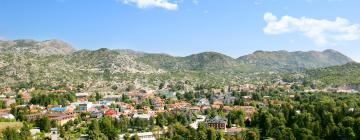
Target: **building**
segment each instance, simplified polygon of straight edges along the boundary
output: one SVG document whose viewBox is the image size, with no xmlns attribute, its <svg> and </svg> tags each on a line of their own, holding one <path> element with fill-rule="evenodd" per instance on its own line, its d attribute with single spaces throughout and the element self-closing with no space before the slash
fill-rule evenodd
<svg viewBox="0 0 360 140">
<path fill-rule="evenodd" d="M 226 129 L 227 120 L 219 116 L 214 116 L 216 117 L 207 120 L 206 123 L 207 127 L 211 127 L 217 129 Z"/>
<path fill-rule="evenodd" d="M 42 117 L 44 116 L 46 112 L 39 112 L 41 113 L 36 113 L 25 115 L 25 116 L 28 121 L 32 121 Z"/>
<path fill-rule="evenodd" d="M 75 94 L 77 98 L 86 98 L 90 96 L 90 94 L 88 93 L 77 93 Z"/>
<path fill-rule="evenodd" d="M 13 98 L 7 98 L 3 99 L 3 101 L 6 107 L 10 107 L 11 104 L 15 104 L 16 102 L 17 101 Z"/>
<path fill-rule="evenodd" d="M 101 118 L 103 115 L 104 114 L 100 111 L 93 111 L 92 113 L 91 111 L 90 117 L 93 118 Z"/>
<path fill-rule="evenodd" d="M 135 113 L 133 116 L 133 118 L 137 118 L 142 119 L 150 120 L 151 115 L 142 113 Z"/>
<path fill-rule="evenodd" d="M 156 133 L 152 132 L 148 132 L 138 133 L 133 133 L 129 135 L 131 137 L 135 135 L 138 135 L 140 139 L 141 140 L 156 140 L 156 137 L 165 134 L 161 131 L 159 132 L 154 132 Z M 119 139 L 121 140 L 125 140 L 125 134 L 121 134 L 120 136 L 119 134 Z"/>
<path fill-rule="evenodd" d="M 233 104 L 235 101 L 236 99 L 237 98 L 229 95 L 226 95 L 224 99 L 224 103 L 227 104 Z"/>
<path fill-rule="evenodd" d="M 209 106 L 210 104 L 209 100 L 205 98 L 202 98 L 198 100 L 196 104 L 198 106 Z"/>
<path fill-rule="evenodd" d="M 58 129 L 56 128 L 52 128 L 50 129 L 51 133 L 50 134 L 51 140 L 58 140 L 59 136 Z"/>
<path fill-rule="evenodd" d="M 155 111 L 156 110 L 164 110 L 165 103 L 163 98 L 162 100 L 160 97 L 156 97 L 156 98 L 151 99 L 151 103 L 153 106 Z"/>
<path fill-rule="evenodd" d="M 7 113 L 0 113 L 0 118 L 11 119 L 15 119 L 15 116 L 11 114 Z"/>
<path fill-rule="evenodd" d="M 89 109 L 94 105 L 90 102 L 85 101 L 83 102 L 76 102 L 72 103 L 72 106 L 75 106 L 76 110 L 74 111 L 79 112 L 85 112 L 89 111 Z"/>
<path fill-rule="evenodd" d="M 73 120 L 71 121 L 75 120 L 76 116 L 75 114 L 71 113 L 50 113 L 52 114 L 48 114 L 49 119 L 52 120 L 56 121 L 58 125 L 62 126 L 68 122 L 68 121 Z"/>
<path fill-rule="evenodd" d="M 114 117 L 118 116 L 118 111 L 114 109 L 110 109 L 106 111 L 104 115 L 107 116 Z"/>
</svg>

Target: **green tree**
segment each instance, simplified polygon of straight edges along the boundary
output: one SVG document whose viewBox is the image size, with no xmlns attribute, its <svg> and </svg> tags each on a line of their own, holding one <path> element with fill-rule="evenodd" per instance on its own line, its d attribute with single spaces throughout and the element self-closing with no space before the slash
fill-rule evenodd
<svg viewBox="0 0 360 140">
<path fill-rule="evenodd" d="M 107 117 L 103 117 L 100 121 L 101 132 L 105 134 L 108 138 L 109 140 L 113 140 L 118 139 L 118 131 L 114 126 L 114 122 L 116 122 L 112 119 L 114 118 Z"/>
<path fill-rule="evenodd" d="M 20 130 L 20 135 L 22 139 L 27 140 L 31 140 L 32 139 L 30 130 L 30 126 L 27 122 L 23 122 L 23 126 Z"/>
<path fill-rule="evenodd" d="M 136 134 L 132 136 L 130 140 L 140 140 L 140 137 Z"/>
<path fill-rule="evenodd" d="M 3 136 L 3 140 L 21 140 L 20 136 L 16 129 L 7 127 L 2 133 Z"/>
<path fill-rule="evenodd" d="M 207 131 L 207 139 L 210 140 L 216 140 L 217 138 L 216 134 L 216 130 L 213 128 L 209 128 Z"/>
<path fill-rule="evenodd" d="M 96 140 L 98 140 L 107 139 L 104 134 L 100 131 L 100 127 L 98 121 L 96 120 L 92 120 L 89 126 L 89 132 L 88 130 L 89 139 Z"/>
<path fill-rule="evenodd" d="M 246 130 L 246 136 L 245 134 L 246 140 L 259 140 L 260 139 L 260 135 L 258 129 L 248 129 L 250 130 Z"/>
<path fill-rule="evenodd" d="M 124 140 L 130 140 L 130 138 L 131 138 L 129 133 L 125 133 L 124 138 Z"/>
<path fill-rule="evenodd" d="M 51 122 L 48 117 L 45 117 L 41 118 L 35 121 L 36 127 L 37 125 L 40 129 L 41 130 L 45 132 L 50 132 L 51 126 Z"/>
</svg>

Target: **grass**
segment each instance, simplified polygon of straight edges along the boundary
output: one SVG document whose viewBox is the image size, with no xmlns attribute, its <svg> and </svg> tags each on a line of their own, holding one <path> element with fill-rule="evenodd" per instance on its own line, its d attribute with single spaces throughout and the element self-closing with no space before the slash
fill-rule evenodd
<svg viewBox="0 0 360 140">
<path fill-rule="evenodd" d="M 24 125 L 20 122 L 0 122 L 0 133 L 8 127 L 13 128 L 19 129 Z"/>
</svg>

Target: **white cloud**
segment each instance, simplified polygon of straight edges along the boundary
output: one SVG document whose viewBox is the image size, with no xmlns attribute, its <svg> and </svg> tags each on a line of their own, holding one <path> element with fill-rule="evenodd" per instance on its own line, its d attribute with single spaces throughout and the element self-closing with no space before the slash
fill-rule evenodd
<svg viewBox="0 0 360 140">
<path fill-rule="evenodd" d="M 338 17 L 333 21 L 322 19 L 315 19 L 303 17 L 299 18 L 288 16 L 284 16 L 280 19 L 271 13 L 264 13 L 264 19 L 267 23 L 267 26 L 263 30 L 265 34 L 274 35 L 284 34 L 289 33 L 296 33 L 307 37 L 314 41 L 318 45 L 322 45 L 320 46 L 331 44 L 335 44 L 341 41 L 349 41 L 356 40 L 360 38 L 360 25 L 351 23 L 346 19 Z"/>
<path fill-rule="evenodd" d="M 178 4 L 176 3 L 171 2 L 167 0 L 123 0 L 121 1 L 125 4 L 134 4 L 138 7 L 143 9 L 147 8 L 151 8 L 155 7 L 162 8 L 169 10 L 176 10 L 178 8 Z"/>
<path fill-rule="evenodd" d="M 6 38 L 2 36 L 0 36 L 0 40 L 6 40 Z"/>
</svg>

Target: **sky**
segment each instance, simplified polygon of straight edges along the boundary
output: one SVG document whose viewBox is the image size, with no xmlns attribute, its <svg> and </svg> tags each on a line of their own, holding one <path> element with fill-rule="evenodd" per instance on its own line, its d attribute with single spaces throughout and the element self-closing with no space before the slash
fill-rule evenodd
<svg viewBox="0 0 360 140">
<path fill-rule="evenodd" d="M 360 62 L 360 13 L 360 0 L 354 0 L 0 0 L 0 40 L 29 39 L 43 40 L 52 39 L 58 39 L 66 41 L 78 49 L 89 49 L 93 50 L 101 48 L 128 49 L 154 53 L 166 53 L 177 56 L 185 56 L 196 53 L 208 51 L 216 51 L 236 58 L 258 50 L 273 51 L 279 50 L 300 51 L 334 49 L 343 53 Z"/>
</svg>

